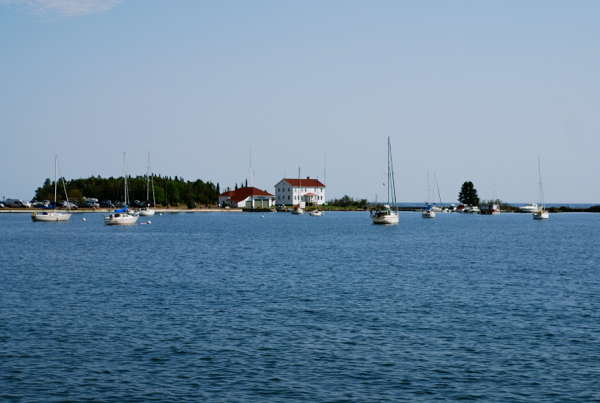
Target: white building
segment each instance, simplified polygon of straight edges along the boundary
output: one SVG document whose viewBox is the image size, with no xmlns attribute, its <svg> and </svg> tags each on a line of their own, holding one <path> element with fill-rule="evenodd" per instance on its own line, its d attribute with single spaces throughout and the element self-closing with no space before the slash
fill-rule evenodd
<svg viewBox="0 0 600 403">
<path fill-rule="evenodd" d="M 237 189 L 228 191 L 219 195 L 218 201 L 220 206 L 227 204 L 233 207 L 237 207 L 253 209 L 265 208 L 269 208 L 274 205 L 273 201 L 274 199 L 272 194 L 254 187 L 244 187 Z"/>
<path fill-rule="evenodd" d="M 325 185 L 318 180 L 308 177 L 305 179 L 296 179 L 284 178 L 275 185 L 275 203 L 278 205 L 295 205 L 300 204 L 302 208 L 304 204 L 312 204 L 321 205 L 325 203 L 326 201 Z"/>
</svg>

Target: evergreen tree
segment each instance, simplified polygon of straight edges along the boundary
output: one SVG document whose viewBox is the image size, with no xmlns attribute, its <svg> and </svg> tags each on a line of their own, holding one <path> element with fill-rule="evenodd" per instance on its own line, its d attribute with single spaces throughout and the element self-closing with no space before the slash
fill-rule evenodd
<svg viewBox="0 0 600 403">
<path fill-rule="evenodd" d="M 469 181 L 465 181 L 462 186 L 458 196 L 458 200 L 463 204 L 468 205 L 478 206 L 480 202 L 477 191 L 474 187 L 473 183 Z"/>
</svg>

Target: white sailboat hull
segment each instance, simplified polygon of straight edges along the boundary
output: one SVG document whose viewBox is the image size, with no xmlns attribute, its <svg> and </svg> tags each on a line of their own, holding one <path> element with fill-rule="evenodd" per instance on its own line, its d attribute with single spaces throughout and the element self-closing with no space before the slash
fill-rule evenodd
<svg viewBox="0 0 600 403">
<path fill-rule="evenodd" d="M 310 212 L 310 215 L 313 216 L 323 216 L 323 213 L 321 211 L 317 210 L 314 210 Z"/>
<path fill-rule="evenodd" d="M 548 219 L 549 217 L 549 213 L 545 211 L 541 211 L 539 212 L 533 213 L 533 219 L 543 220 L 544 219 Z"/>
<path fill-rule="evenodd" d="M 372 219 L 373 223 L 378 224 L 398 224 L 399 220 L 399 216 L 397 213 L 390 211 L 378 211 L 372 215 Z"/>
<path fill-rule="evenodd" d="M 436 214 L 434 211 L 423 211 L 422 213 L 422 217 L 425 218 L 435 218 Z"/>
<path fill-rule="evenodd" d="M 138 215 L 143 216 L 153 216 L 155 214 L 155 210 L 142 210 L 138 212 Z"/>
<path fill-rule="evenodd" d="M 32 220 L 38 222 L 65 222 L 69 220 L 72 214 L 58 213 L 53 212 L 51 213 L 40 213 L 42 214 L 34 213 L 32 215 Z"/>
<path fill-rule="evenodd" d="M 138 216 L 134 216 L 127 214 L 117 214 L 106 217 L 104 217 L 105 224 L 108 225 L 132 225 L 136 223 L 139 217 Z"/>
<path fill-rule="evenodd" d="M 372 220 L 374 224 L 398 224 L 400 218 L 396 215 L 391 215 L 389 216 L 377 217 L 373 217 Z"/>
</svg>

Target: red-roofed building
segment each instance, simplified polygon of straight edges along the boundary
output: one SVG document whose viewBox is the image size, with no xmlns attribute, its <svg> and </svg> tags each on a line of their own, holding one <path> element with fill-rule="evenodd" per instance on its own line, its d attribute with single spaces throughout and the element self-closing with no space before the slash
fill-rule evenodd
<svg viewBox="0 0 600 403">
<path fill-rule="evenodd" d="M 297 179 L 285 178 L 275 185 L 275 203 L 278 205 L 295 205 L 300 204 L 302 208 L 306 204 L 313 204 L 320 205 L 324 204 L 326 200 L 325 189 L 325 185 L 317 179 L 311 179 L 308 177 L 305 179 Z"/>
<path fill-rule="evenodd" d="M 221 194 L 218 199 L 220 206 L 229 205 L 232 207 L 237 207 L 254 209 L 263 208 L 270 208 L 274 204 L 273 202 L 274 198 L 272 194 L 254 187 L 244 187 L 234 190 L 229 190 Z"/>
</svg>

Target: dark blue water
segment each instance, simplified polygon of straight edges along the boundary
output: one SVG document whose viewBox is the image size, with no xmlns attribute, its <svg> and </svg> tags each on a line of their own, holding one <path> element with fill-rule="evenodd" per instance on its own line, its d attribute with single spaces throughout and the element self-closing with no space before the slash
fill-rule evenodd
<svg viewBox="0 0 600 403">
<path fill-rule="evenodd" d="M 600 402 L 600 214 L 580 213 L 553 214 L 548 221 L 535 221 L 525 213 L 491 216 L 440 214 L 433 220 L 422 219 L 418 213 L 402 213 L 399 226 L 372 226 L 368 213 L 344 212 L 315 217 L 286 214 L 215 213 L 173 214 L 151 217 L 152 225 L 110 227 L 103 224 L 101 214 L 74 215 L 70 223 L 33 223 L 26 214 L 0 214 L 0 402 L 393 402 L 403 401 Z"/>
</svg>

